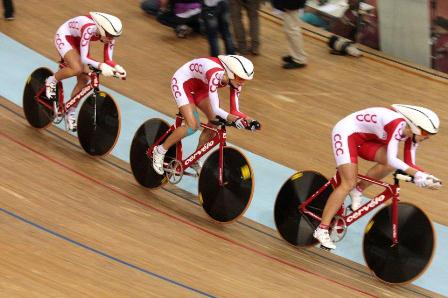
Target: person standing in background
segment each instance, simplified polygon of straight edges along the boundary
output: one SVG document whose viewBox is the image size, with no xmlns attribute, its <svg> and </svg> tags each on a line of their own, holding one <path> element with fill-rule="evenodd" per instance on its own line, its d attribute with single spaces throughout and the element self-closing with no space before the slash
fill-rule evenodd
<svg viewBox="0 0 448 298">
<path fill-rule="evenodd" d="M 12 0 L 3 0 L 4 14 L 4 19 L 9 21 L 14 20 L 14 8 Z"/>
<path fill-rule="evenodd" d="M 230 11 L 232 22 L 233 29 L 238 47 L 237 48 L 238 52 L 242 55 L 246 54 L 250 51 L 254 55 L 259 55 L 259 43 L 260 45 L 259 37 L 260 33 L 259 26 L 259 14 L 258 10 L 260 5 L 260 0 L 229 0 L 230 7 Z M 249 30 L 251 42 L 249 50 L 247 46 L 246 33 L 245 28 L 242 22 L 242 11 L 243 7 L 246 10 L 249 21 Z"/>
<path fill-rule="evenodd" d="M 293 69 L 305 67 L 307 64 L 307 56 L 303 46 L 303 38 L 300 26 L 299 15 L 299 10 L 304 8 L 306 0 L 273 0 L 273 8 L 283 11 L 284 30 L 288 41 L 290 54 L 286 56 L 282 57 L 284 69 Z"/>
<path fill-rule="evenodd" d="M 231 55 L 235 54 L 235 48 L 233 43 L 231 34 L 229 28 L 229 9 L 228 5 L 227 0 L 204 0 L 202 6 L 202 13 L 201 15 L 204 22 L 205 30 L 209 44 L 210 48 L 210 56 L 217 57 L 220 53 L 219 49 L 218 36 L 218 31 L 221 36 L 224 42 L 225 50 L 225 55 Z"/>
</svg>

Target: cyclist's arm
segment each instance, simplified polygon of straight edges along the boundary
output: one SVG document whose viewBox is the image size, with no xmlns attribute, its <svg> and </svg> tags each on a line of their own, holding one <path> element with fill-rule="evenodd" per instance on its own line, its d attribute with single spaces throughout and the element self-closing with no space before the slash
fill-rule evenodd
<svg viewBox="0 0 448 298">
<path fill-rule="evenodd" d="M 418 143 L 414 143 L 411 136 L 405 141 L 404 150 L 404 162 L 414 169 L 425 172 L 424 170 L 416 165 L 416 151 L 419 145 Z"/>
<path fill-rule="evenodd" d="M 113 56 L 113 52 L 115 43 L 115 39 L 111 40 L 111 41 L 104 44 L 104 62 L 113 67 L 115 67 L 116 63 L 114 62 L 112 58 Z"/>
<path fill-rule="evenodd" d="M 249 117 L 243 113 L 239 111 L 239 95 L 241 91 L 242 88 L 240 87 L 237 89 L 231 86 L 230 87 L 230 114 L 237 116 L 239 118 L 247 119 Z"/>
<path fill-rule="evenodd" d="M 219 82 L 221 81 L 221 77 L 220 72 L 216 71 L 217 72 L 212 73 L 208 79 L 208 84 L 209 96 L 211 107 L 215 115 L 219 116 L 229 121 L 233 121 L 237 119 L 230 119 L 233 117 L 229 113 L 224 110 L 220 108 L 220 103 L 219 99 L 218 92 L 217 93 Z"/>
<path fill-rule="evenodd" d="M 86 26 L 81 29 L 80 50 L 80 52 L 81 62 L 86 65 L 90 65 L 96 68 L 99 68 L 100 62 L 97 61 L 89 57 L 90 43 L 92 37 L 96 29 L 96 25 L 92 23 L 87 26 Z"/>
<path fill-rule="evenodd" d="M 398 157 L 398 153 L 399 143 L 402 139 L 401 132 L 405 130 L 406 123 L 403 121 L 397 124 L 393 130 L 392 134 L 388 132 L 389 137 L 389 141 L 387 147 L 387 160 L 388 164 L 396 169 L 401 170 L 405 172 L 410 175 L 414 175 L 418 171 L 410 166 L 400 159 Z"/>
</svg>

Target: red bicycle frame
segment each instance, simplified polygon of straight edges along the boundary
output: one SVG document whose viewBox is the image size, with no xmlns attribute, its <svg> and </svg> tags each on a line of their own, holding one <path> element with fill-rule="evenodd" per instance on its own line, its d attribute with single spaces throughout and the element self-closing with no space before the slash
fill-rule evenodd
<svg viewBox="0 0 448 298">
<path fill-rule="evenodd" d="M 99 76 L 96 71 L 92 71 L 88 74 L 90 77 L 90 83 L 84 87 L 74 96 L 68 101 L 64 105 L 64 94 L 62 86 L 62 82 L 58 82 L 58 89 L 61 90 L 58 94 L 58 107 L 57 112 L 61 114 L 65 114 L 72 106 L 77 106 L 81 99 L 93 90 L 99 90 Z M 55 107 L 50 105 L 47 100 L 41 99 L 41 94 L 45 92 L 45 86 L 43 86 L 40 91 L 36 93 L 35 98 L 39 103 L 45 106 L 50 110 L 55 109 L 56 112 Z M 63 68 L 65 66 L 62 64 L 60 64 L 60 68 Z"/>
<path fill-rule="evenodd" d="M 212 130 L 216 133 L 213 139 L 204 144 L 203 146 L 197 149 L 189 156 L 185 159 L 182 159 L 183 153 L 182 143 L 180 140 L 176 145 L 176 160 L 181 161 L 182 167 L 182 171 L 188 168 L 195 162 L 216 146 L 219 144 L 219 178 L 218 176 L 219 185 L 222 186 L 223 184 L 223 156 L 224 148 L 226 145 L 226 130 L 224 124 L 216 128 L 206 124 L 200 123 L 201 128 Z M 146 155 L 150 158 L 152 158 L 152 154 L 154 147 L 159 145 L 165 138 L 177 128 L 181 126 L 183 121 L 183 117 L 178 114 L 176 117 L 175 123 L 151 146 L 147 150 Z"/>
<path fill-rule="evenodd" d="M 347 208 L 343 204 L 337 213 L 337 215 L 345 222 L 346 228 L 352 224 L 374 209 L 392 199 L 392 229 L 393 245 L 398 244 L 398 211 L 399 193 L 400 189 L 397 177 L 394 177 L 395 183 L 391 184 L 378 180 L 359 174 L 357 178 L 385 188 L 385 190 L 363 205 L 358 209 L 347 214 L 346 213 Z M 299 206 L 299 211 L 321 222 L 321 217 L 308 210 L 307 207 L 314 199 L 330 186 L 337 187 L 340 183 L 340 178 L 338 173 L 333 177 L 318 190 L 315 193 Z"/>
</svg>

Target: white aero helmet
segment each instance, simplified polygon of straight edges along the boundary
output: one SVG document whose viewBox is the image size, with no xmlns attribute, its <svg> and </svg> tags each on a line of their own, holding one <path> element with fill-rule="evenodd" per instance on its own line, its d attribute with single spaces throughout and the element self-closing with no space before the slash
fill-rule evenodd
<svg viewBox="0 0 448 298">
<path fill-rule="evenodd" d="M 235 79 L 235 75 L 242 79 L 247 80 L 252 80 L 254 73 L 254 67 L 251 61 L 243 56 L 235 55 L 219 55 L 218 58 L 224 66 L 226 72 L 229 79 Z"/>
<path fill-rule="evenodd" d="M 97 26 L 101 36 L 106 37 L 107 35 L 113 37 L 119 37 L 122 33 L 123 28 L 122 23 L 120 19 L 112 15 L 100 12 L 89 12 L 90 15 Z"/>
<path fill-rule="evenodd" d="M 417 106 L 400 104 L 392 104 L 392 107 L 403 116 L 410 127 L 413 133 L 417 135 L 422 135 L 422 130 L 423 130 L 430 134 L 436 134 L 439 129 L 440 122 L 439 118 L 436 113 L 426 108 Z"/>
</svg>

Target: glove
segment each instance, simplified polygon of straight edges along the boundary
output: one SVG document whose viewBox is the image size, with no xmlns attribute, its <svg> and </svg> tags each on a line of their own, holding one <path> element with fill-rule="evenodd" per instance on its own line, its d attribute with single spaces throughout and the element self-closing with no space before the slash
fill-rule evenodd
<svg viewBox="0 0 448 298">
<path fill-rule="evenodd" d="M 437 190 L 441 188 L 442 186 L 442 181 L 434 176 L 433 175 L 429 175 L 428 180 L 427 188 L 434 190 Z"/>
<path fill-rule="evenodd" d="M 101 63 L 99 69 L 100 67 L 101 72 L 103 76 L 108 77 L 114 76 L 115 72 L 115 69 L 109 65 L 105 63 Z"/>
<path fill-rule="evenodd" d="M 234 120 L 235 127 L 238 129 L 245 129 L 247 125 L 247 121 L 246 120 L 242 118 L 238 118 L 235 122 Z"/>
<path fill-rule="evenodd" d="M 118 65 L 116 65 L 115 68 L 115 76 L 117 76 L 119 78 L 125 78 L 127 74 L 125 70 L 122 66 Z"/>
<path fill-rule="evenodd" d="M 414 183 L 419 187 L 423 187 L 423 188 L 427 186 L 429 181 L 428 178 L 429 180 L 430 175 L 421 171 L 418 171 L 414 176 Z"/>
</svg>

